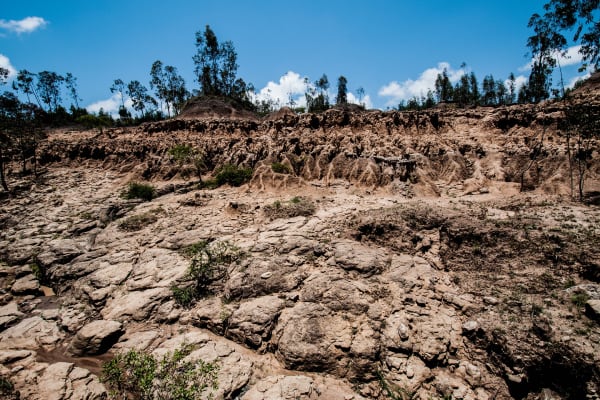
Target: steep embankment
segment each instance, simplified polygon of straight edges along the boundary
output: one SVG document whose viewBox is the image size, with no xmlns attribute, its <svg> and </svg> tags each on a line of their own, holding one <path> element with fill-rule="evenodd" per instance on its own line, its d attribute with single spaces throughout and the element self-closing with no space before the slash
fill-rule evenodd
<svg viewBox="0 0 600 400">
<path fill-rule="evenodd" d="M 600 210 L 554 195 L 571 193 L 565 135 L 557 127 L 563 112 L 560 104 L 492 109 L 438 110 L 418 113 L 330 111 L 321 115 L 289 115 L 264 121 L 211 119 L 166 121 L 131 129 L 111 129 L 102 132 L 55 132 L 39 148 L 46 172 L 38 183 L 0 204 L 0 278 L 4 290 L 0 298 L 0 374 L 21 392 L 21 398 L 98 399 L 106 395 L 106 388 L 98 379 L 102 362 L 131 347 L 163 354 L 184 342 L 196 347 L 191 356 L 218 364 L 217 398 L 238 399 L 486 399 L 597 398 L 600 387 L 600 284 Z M 175 160 L 168 152 L 177 144 L 188 144 L 201 151 L 206 173 L 228 162 L 254 167 L 252 182 L 239 188 L 200 189 L 181 178 L 193 173 L 194 164 Z M 189 246 L 206 240 L 212 255 L 224 254 L 203 279 L 195 301 L 181 295 L 196 284 L 188 279 Z M 147 203 L 119 197 L 132 179 L 150 179 L 160 195 Z M 587 190 L 598 185 L 598 146 L 591 141 L 592 158 L 588 166 Z"/>
<path fill-rule="evenodd" d="M 423 112 L 371 112 L 353 113 L 334 109 L 320 115 L 285 116 L 281 119 L 264 121 L 215 119 L 177 120 L 149 124 L 133 129 L 113 129 L 86 139 L 71 138 L 67 135 L 52 138 L 41 150 L 42 162 L 98 160 L 105 167 L 134 171 L 137 179 L 165 180 L 175 177 L 182 165 L 168 156 L 168 150 L 177 144 L 188 144 L 199 150 L 209 171 L 226 163 L 245 165 L 256 169 L 252 185 L 260 188 L 287 185 L 319 180 L 326 184 L 338 179 L 366 187 L 388 187 L 426 195 L 473 192 L 511 186 L 503 183 L 515 183 L 527 190 L 539 188 L 546 193 L 570 194 L 569 164 L 566 147 L 566 131 L 556 125 L 564 117 L 561 104 L 538 105 L 466 110 L 438 110 Z M 590 190 L 598 190 L 599 165 L 595 156 L 586 175 Z M 281 162 L 289 167 L 289 176 L 276 175 L 271 168 L 272 162 Z M 590 146 L 597 149 L 595 140 Z"/>
</svg>

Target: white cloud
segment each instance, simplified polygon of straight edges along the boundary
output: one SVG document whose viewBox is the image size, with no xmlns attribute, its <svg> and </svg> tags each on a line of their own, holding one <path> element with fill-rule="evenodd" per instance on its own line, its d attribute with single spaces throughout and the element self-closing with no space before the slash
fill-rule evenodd
<svg viewBox="0 0 600 400">
<path fill-rule="evenodd" d="M 8 20 L 0 19 L 0 28 L 19 34 L 26 33 L 30 33 L 34 31 L 39 28 L 45 27 L 48 23 L 44 18 L 38 17 L 27 17 L 21 20 Z"/>
<path fill-rule="evenodd" d="M 467 72 L 462 68 L 456 70 L 451 67 L 449 63 L 445 62 L 440 62 L 436 67 L 430 68 L 422 72 L 418 79 L 414 80 L 410 79 L 400 83 L 394 80 L 381 88 L 378 93 L 379 96 L 391 98 L 386 103 L 387 106 L 396 106 L 400 101 L 410 99 L 414 97 L 418 97 L 425 96 L 429 90 L 434 90 L 435 86 L 435 81 L 438 75 L 442 73 L 446 68 L 450 81 L 454 83 L 459 80 L 461 76 Z"/>
<path fill-rule="evenodd" d="M 297 73 L 292 71 L 289 71 L 280 78 L 278 83 L 271 81 L 254 96 L 258 101 L 267 100 L 273 100 L 278 108 L 289 104 L 290 95 L 293 99 L 297 106 L 305 106 L 306 102 L 304 94 L 309 86 L 311 85 L 306 78 L 302 77 Z"/>
<path fill-rule="evenodd" d="M 7 69 L 9 72 L 8 79 L 10 80 L 16 76 L 17 72 L 10 62 L 9 58 L 2 54 L 0 54 L 0 67 Z"/>
<path fill-rule="evenodd" d="M 348 91 L 347 98 L 348 103 L 356 104 L 360 105 L 364 104 L 365 108 L 368 109 L 374 108 L 373 107 L 372 101 L 369 95 L 363 95 L 360 101 L 356 95 Z"/>
<path fill-rule="evenodd" d="M 102 109 L 106 113 L 110 114 L 114 118 L 119 118 L 118 111 L 121 104 L 121 97 L 119 93 L 115 93 L 114 95 L 107 99 L 98 101 L 87 106 L 86 110 L 91 113 L 98 113 Z M 129 98 L 125 100 L 125 107 L 131 110 L 132 102 Z"/>
<path fill-rule="evenodd" d="M 561 67 L 577 65 L 581 64 L 583 60 L 583 55 L 580 53 L 581 45 L 577 45 L 568 48 L 564 54 L 562 53 L 556 52 L 554 57 L 558 62 Z M 533 64 L 533 60 L 530 60 L 528 63 L 518 68 L 518 72 L 523 72 L 530 71 Z"/>
<path fill-rule="evenodd" d="M 294 101 L 296 107 L 306 107 L 306 100 L 305 93 L 310 89 L 316 88 L 307 77 L 303 77 L 299 74 L 293 71 L 289 71 L 281 77 L 277 83 L 272 81 L 268 82 L 267 85 L 255 94 L 254 100 L 262 101 L 272 100 L 276 109 L 285 106 L 289 106 L 290 95 Z M 347 99 L 349 103 L 360 104 L 364 104 L 366 108 L 372 108 L 373 106 L 370 95 L 363 95 L 360 102 L 358 96 L 353 93 L 347 92 Z M 331 103 L 334 104 L 336 94 L 329 90 L 328 95 Z"/>
<path fill-rule="evenodd" d="M 572 78 L 566 86 L 565 88 L 570 89 L 574 87 L 577 82 L 583 80 L 587 79 L 591 76 L 591 72 L 588 71 L 587 73 L 581 76 L 576 76 Z"/>
</svg>

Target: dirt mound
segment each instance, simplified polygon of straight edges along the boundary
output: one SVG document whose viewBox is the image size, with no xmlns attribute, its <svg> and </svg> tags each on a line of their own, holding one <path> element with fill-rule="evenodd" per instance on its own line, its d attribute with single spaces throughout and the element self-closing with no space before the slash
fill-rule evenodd
<svg viewBox="0 0 600 400">
<path fill-rule="evenodd" d="M 283 119 L 287 116 L 295 116 L 296 114 L 291 108 L 287 107 L 282 107 L 282 108 L 278 110 L 271 113 L 265 117 L 265 120 L 269 121 L 280 120 L 278 119 Z"/>
<path fill-rule="evenodd" d="M 255 113 L 249 110 L 242 102 L 227 98 L 213 96 L 196 97 L 191 99 L 184 105 L 183 109 L 178 118 L 185 119 L 217 118 L 238 119 L 256 119 Z"/>
</svg>

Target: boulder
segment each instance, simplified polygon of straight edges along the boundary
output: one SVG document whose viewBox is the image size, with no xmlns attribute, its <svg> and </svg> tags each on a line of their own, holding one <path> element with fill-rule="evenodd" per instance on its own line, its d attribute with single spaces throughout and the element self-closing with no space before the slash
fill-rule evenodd
<svg viewBox="0 0 600 400">
<path fill-rule="evenodd" d="M 11 287 L 12 294 L 21 296 L 28 295 L 36 295 L 40 294 L 40 284 L 37 278 L 33 275 L 27 275 L 16 280 Z"/>
<path fill-rule="evenodd" d="M 242 303 L 238 309 L 234 311 L 229 320 L 229 326 L 226 336 L 236 341 L 247 345 L 254 348 L 259 348 L 270 336 L 275 322 L 285 305 L 285 301 L 275 296 L 265 296 Z"/>
<path fill-rule="evenodd" d="M 82 399 L 91 400 L 102 400 L 107 398 L 106 388 L 101 384 L 96 376 L 92 374 L 88 370 L 74 366 L 74 364 L 65 362 L 58 362 L 48 366 L 38 380 L 37 388 L 41 398 L 48 400 Z"/>
<path fill-rule="evenodd" d="M 16 303 L 13 302 L 0 307 L 0 330 L 2 330 L 9 326 L 20 319 L 24 314 L 18 310 L 18 307 Z"/>
<path fill-rule="evenodd" d="M 334 244 L 334 251 L 333 262 L 338 266 L 349 271 L 356 271 L 367 276 L 370 276 L 382 272 L 386 267 L 390 265 L 391 257 L 383 249 L 368 247 L 353 241 L 341 241 Z"/>
<path fill-rule="evenodd" d="M 586 315 L 587 315 L 591 318 L 596 320 L 596 321 L 600 322 L 600 300 L 596 300 L 592 299 L 593 300 L 588 300 L 585 305 L 585 309 Z"/>
<path fill-rule="evenodd" d="M 103 353 L 115 344 L 118 339 L 123 333 L 123 327 L 122 323 L 116 321 L 102 320 L 98 320 L 85 325 L 75 336 L 72 340 L 68 350 L 72 354 L 77 356 L 88 355 L 94 355 Z"/>
</svg>

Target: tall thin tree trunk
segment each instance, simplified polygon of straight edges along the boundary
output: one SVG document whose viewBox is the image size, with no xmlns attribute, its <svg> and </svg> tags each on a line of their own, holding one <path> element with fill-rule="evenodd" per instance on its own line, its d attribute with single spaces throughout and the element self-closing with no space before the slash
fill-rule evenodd
<svg viewBox="0 0 600 400">
<path fill-rule="evenodd" d="M 10 192 L 6 181 L 4 170 L 4 161 L 2 152 L 2 148 L 0 145 L 0 183 L 3 188 L 6 192 Z"/>
</svg>

